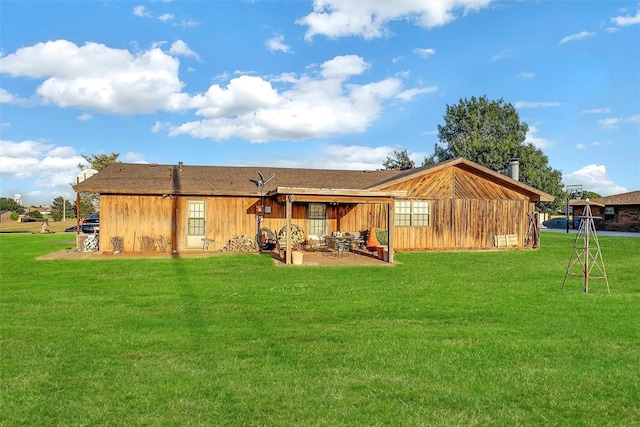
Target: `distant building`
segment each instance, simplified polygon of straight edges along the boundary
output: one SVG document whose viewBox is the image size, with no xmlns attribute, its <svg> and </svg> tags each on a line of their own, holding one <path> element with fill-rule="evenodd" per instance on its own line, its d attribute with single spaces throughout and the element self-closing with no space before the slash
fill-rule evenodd
<svg viewBox="0 0 640 427">
<path fill-rule="evenodd" d="M 0 210 L 0 222 L 6 222 L 11 220 L 11 218 L 10 217 L 12 212 L 10 211 L 4 210 Z"/>
<path fill-rule="evenodd" d="M 627 193 L 591 199 L 591 210 L 594 217 L 594 223 L 597 230 L 612 231 L 640 232 L 640 191 L 633 191 Z M 586 202 L 585 200 L 574 200 L 570 202 L 574 209 L 574 217 L 582 216 Z"/>
</svg>

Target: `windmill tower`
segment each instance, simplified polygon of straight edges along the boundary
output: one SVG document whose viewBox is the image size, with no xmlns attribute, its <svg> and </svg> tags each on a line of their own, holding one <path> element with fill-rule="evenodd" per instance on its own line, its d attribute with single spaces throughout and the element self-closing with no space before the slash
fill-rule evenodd
<svg viewBox="0 0 640 427">
<path fill-rule="evenodd" d="M 583 277 L 584 292 L 589 293 L 589 278 L 604 279 L 606 285 L 607 293 L 610 293 L 608 281 L 597 235 L 590 206 L 590 202 L 587 198 L 585 208 L 576 237 L 572 253 L 569 261 L 562 288 L 564 289 L 567 279 L 569 275 Z"/>
</svg>

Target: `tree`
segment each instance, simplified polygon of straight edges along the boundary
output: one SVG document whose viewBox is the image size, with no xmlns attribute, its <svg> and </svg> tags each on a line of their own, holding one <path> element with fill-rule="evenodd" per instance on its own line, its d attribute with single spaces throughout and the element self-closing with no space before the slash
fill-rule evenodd
<svg viewBox="0 0 640 427">
<path fill-rule="evenodd" d="M 93 193 L 86 193 L 81 195 L 80 200 L 80 218 L 87 218 L 90 214 L 95 212 L 95 208 L 92 197 L 88 195 Z M 77 212 L 77 202 L 74 202 L 73 209 L 74 213 Z"/>
<path fill-rule="evenodd" d="M 75 213 L 72 205 L 69 200 L 64 198 L 60 196 L 55 199 L 54 200 L 51 206 L 51 218 L 55 221 L 62 221 L 63 217 L 70 218 L 75 218 Z"/>
<path fill-rule="evenodd" d="M 16 212 L 20 214 L 24 212 L 24 207 L 18 204 L 15 200 L 11 198 L 1 197 L 0 200 L 0 210 L 4 210 L 9 211 Z"/>
<path fill-rule="evenodd" d="M 119 153 L 113 152 L 110 154 L 106 154 L 102 153 L 89 155 L 82 155 L 83 158 L 89 163 L 91 168 L 100 171 L 109 165 L 118 162 Z M 80 210 L 80 215 L 85 218 L 90 214 L 94 212 L 99 205 L 99 194 L 95 193 L 84 193 L 81 195 Z M 78 166 L 81 171 L 85 169 L 85 165 L 79 164 Z M 87 204 L 91 204 L 91 207 Z"/>
<path fill-rule="evenodd" d="M 104 154 L 104 153 L 88 155 L 81 155 L 90 165 L 90 167 L 98 171 L 102 170 L 107 166 L 114 163 L 118 162 L 119 153 L 112 152 L 111 154 Z M 85 166 L 86 165 L 80 164 L 78 166 L 80 170 L 84 170 Z"/>
<path fill-rule="evenodd" d="M 548 158 L 542 151 L 531 144 L 525 142 L 528 125 L 521 121 L 515 107 L 502 99 L 489 100 L 484 96 L 479 98 L 463 99 L 456 105 L 446 107 L 445 125 L 438 125 L 438 135 L 440 143 L 435 145 L 433 155 L 425 159 L 424 165 L 436 163 L 458 157 L 463 157 L 495 171 L 506 174 L 508 164 L 511 159 L 516 158 L 520 159 L 520 181 L 555 196 L 555 202 L 537 202 L 538 209 L 544 212 L 553 211 L 561 204 L 566 196 L 561 182 L 562 174 L 548 165 Z"/>
<path fill-rule="evenodd" d="M 584 199 L 594 199 L 602 197 L 600 194 L 590 191 L 584 191 L 582 197 Z"/>
<path fill-rule="evenodd" d="M 403 170 L 415 168 L 415 162 L 410 159 L 407 153 L 407 150 L 399 151 L 394 149 L 393 153 L 393 157 L 387 157 L 386 161 L 383 164 L 385 170 Z"/>
</svg>

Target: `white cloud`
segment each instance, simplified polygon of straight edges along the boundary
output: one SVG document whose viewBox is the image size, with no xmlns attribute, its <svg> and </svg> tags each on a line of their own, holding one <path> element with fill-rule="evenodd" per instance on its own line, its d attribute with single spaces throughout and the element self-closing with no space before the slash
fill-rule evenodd
<svg viewBox="0 0 640 427">
<path fill-rule="evenodd" d="M 578 143 L 577 145 L 576 143 L 576 148 L 580 150 L 585 149 L 586 147 L 586 145 L 582 143 Z"/>
<path fill-rule="evenodd" d="M 149 163 L 145 160 L 145 156 L 143 154 L 135 152 L 125 152 L 121 157 L 121 161 L 128 163 Z"/>
<path fill-rule="evenodd" d="M 629 190 L 625 187 L 615 184 L 607 175 L 606 169 L 605 165 L 590 164 L 585 166 L 578 170 L 570 173 L 563 176 L 563 182 L 567 185 L 582 185 L 584 190 L 595 192 L 604 196 L 628 192 Z"/>
<path fill-rule="evenodd" d="M 517 77 L 521 79 L 531 79 L 535 77 L 536 73 L 534 72 L 530 72 L 522 71 Z"/>
<path fill-rule="evenodd" d="M 414 88 L 404 91 L 400 92 L 397 96 L 397 98 L 406 101 L 411 101 L 417 96 L 421 94 L 427 94 L 436 92 L 438 88 L 437 86 L 430 86 L 432 87 L 418 88 Z"/>
<path fill-rule="evenodd" d="M 76 117 L 77 120 L 82 121 L 87 121 L 92 119 L 93 118 L 91 115 L 87 113 L 84 113 Z"/>
<path fill-rule="evenodd" d="M 461 0 L 411 1 L 368 0 L 364 1 L 341 0 L 314 0 L 313 12 L 295 22 L 308 27 L 305 38 L 309 40 L 318 35 L 323 35 L 333 38 L 348 36 L 360 36 L 366 39 L 371 39 L 388 35 L 389 31 L 387 26 L 391 21 L 403 20 L 411 22 L 425 28 L 431 28 L 445 25 L 456 19 L 460 15 L 479 10 L 488 6 L 492 0 Z"/>
<path fill-rule="evenodd" d="M 289 46 L 284 43 L 284 39 L 285 39 L 283 35 L 276 35 L 265 42 L 265 45 L 269 51 L 274 52 L 278 52 L 289 53 L 291 50 L 290 46 Z"/>
<path fill-rule="evenodd" d="M 10 188 L 20 182 L 16 188 L 29 188 L 29 191 L 17 190 L 29 194 L 28 198 L 24 198 L 25 204 L 37 204 L 50 203 L 54 198 L 65 194 L 70 195 L 74 193 L 70 183 L 75 183 L 79 164 L 88 165 L 84 158 L 77 153 L 73 147 L 67 146 L 59 146 L 32 140 L 18 141 L 0 140 L 0 176 L 5 186 Z"/>
<path fill-rule="evenodd" d="M 25 105 L 29 103 L 27 99 L 17 96 L 9 92 L 3 88 L 0 88 L 0 104 L 12 104 Z M 1 67 L 0 70 L 1 73 Z"/>
<path fill-rule="evenodd" d="M 608 113 L 612 110 L 609 108 L 595 108 L 593 109 L 584 110 L 579 114 L 601 114 Z"/>
<path fill-rule="evenodd" d="M 143 18 L 148 18 L 152 17 L 152 13 L 147 10 L 144 5 L 138 5 L 134 7 L 133 12 L 134 15 Z"/>
<path fill-rule="evenodd" d="M 8 122 L 3 122 L 1 123 L 0 124 L 0 129 L 7 129 L 11 128 L 11 124 Z"/>
<path fill-rule="evenodd" d="M 403 91 L 401 79 L 393 78 L 358 85 L 348 82 L 351 77 L 363 74 L 371 66 L 355 54 L 336 57 L 321 64 L 318 75 L 307 74 L 300 76 L 287 73 L 272 79 L 283 87 L 280 91 L 273 87 L 271 82 L 261 77 L 244 75 L 231 79 L 226 86 L 213 85 L 203 94 L 193 96 L 185 107 L 196 109 L 196 114 L 204 118 L 199 121 L 193 121 L 174 126 L 169 132 L 170 136 L 186 134 L 196 138 L 208 138 L 214 140 L 223 140 L 236 137 L 255 142 L 265 142 L 275 140 L 296 140 L 357 132 L 363 132 L 378 116 L 385 102 L 398 99 L 410 100 L 419 94 L 432 92 L 436 88 L 410 89 Z"/>
<path fill-rule="evenodd" d="M 530 143 L 536 147 L 540 149 L 547 148 L 550 144 L 549 140 L 538 136 L 536 134 L 538 130 L 535 125 L 530 125 L 527 134 L 525 138 L 525 143 Z"/>
<path fill-rule="evenodd" d="M 511 57 L 513 55 L 513 51 L 510 49 L 505 49 L 496 54 L 495 54 L 491 57 L 491 61 L 497 61 Z"/>
<path fill-rule="evenodd" d="M 174 15 L 167 13 L 158 16 L 158 20 L 165 22 L 171 21 L 174 19 Z"/>
<path fill-rule="evenodd" d="M 152 133 L 160 133 L 158 132 L 169 130 L 171 127 L 171 123 L 166 122 L 156 121 L 152 128 L 150 129 Z"/>
<path fill-rule="evenodd" d="M 542 108 L 557 107 L 562 105 L 561 103 L 557 102 L 533 102 L 521 101 L 517 101 L 514 105 L 516 109 L 525 108 Z"/>
<path fill-rule="evenodd" d="M 638 11 L 637 11 L 635 16 L 628 16 L 630 15 L 624 16 L 612 17 L 611 20 L 614 23 L 619 26 L 624 26 L 640 24 L 640 10 Z"/>
<path fill-rule="evenodd" d="M 596 35 L 596 33 L 594 32 L 582 31 L 582 32 L 566 36 L 561 40 L 560 40 L 559 44 L 563 44 L 571 41 L 582 40 Z"/>
<path fill-rule="evenodd" d="M 171 44 L 169 51 L 172 55 L 179 56 L 193 57 L 198 60 L 200 60 L 199 54 L 190 49 L 186 43 L 182 40 L 177 40 Z"/>
<path fill-rule="evenodd" d="M 620 124 L 627 123 L 640 123 L 640 114 L 637 115 L 633 115 L 625 118 L 617 117 L 613 117 L 600 120 L 599 119 L 597 123 L 606 128 L 613 128 Z"/>
<path fill-rule="evenodd" d="M 65 177 L 65 184 L 72 182 L 78 171 L 77 164 L 87 164 L 83 158 L 75 153 L 75 149 L 67 146 L 57 146 L 29 140 L 19 142 L 4 140 L 0 140 L 0 174 L 8 178 L 19 179 L 34 177 L 40 177 L 45 183 L 52 174 L 60 174 Z"/>
<path fill-rule="evenodd" d="M 330 145 L 319 150 L 321 151 L 315 151 L 306 158 L 285 159 L 283 158 L 265 159 L 269 164 L 277 167 L 326 169 L 345 170 L 379 170 L 383 168 L 383 164 L 387 158 L 392 156 L 394 151 L 399 147 L 385 146 L 371 147 L 367 146 L 347 145 Z M 408 152 L 409 158 L 414 161 L 416 165 L 421 165 L 427 154 L 423 152 Z"/>
<path fill-rule="evenodd" d="M 429 48 L 413 48 L 413 53 L 418 55 L 425 59 L 435 54 L 435 49 Z"/>
<path fill-rule="evenodd" d="M 337 56 L 334 58 L 323 63 L 321 67 L 322 69 L 322 76 L 328 79 L 334 78 L 343 79 L 352 76 L 362 74 L 365 70 L 369 68 L 369 64 L 364 61 L 364 59 L 356 55 L 348 55 L 344 56 Z"/>
<path fill-rule="evenodd" d="M 604 127 L 612 127 L 618 124 L 623 120 L 620 118 L 612 117 L 614 118 L 610 118 L 599 120 L 598 119 L 598 124 L 602 125 Z"/>
<path fill-rule="evenodd" d="M 384 104 L 394 100 L 411 101 L 418 95 L 435 92 L 436 87 L 404 88 L 399 77 L 357 84 L 349 80 L 355 76 L 364 76 L 371 65 L 357 55 L 338 56 L 310 68 L 309 74 L 284 73 L 270 80 L 238 72 L 239 76 L 231 79 L 225 87 L 215 84 L 203 93 L 192 95 L 181 91 L 183 84 L 178 77 L 179 61 L 157 47 L 134 54 L 122 49 L 113 49 L 101 44 L 90 43 L 80 46 L 65 40 L 58 40 L 20 49 L 14 53 L 0 58 L 0 72 L 14 76 L 24 76 L 43 80 L 36 92 L 42 103 L 74 108 L 111 114 L 141 114 L 162 111 L 186 113 L 191 109 L 201 120 L 172 125 L 169 135 L 187 134 L 197 138 L 220 140 L 236 137 L 256 142 L 276 140 L 295 140 L 364 131 L 378 116 Z M 195 54 L 179 39 L 170 46 L 173 54 Z M 167 125 L 155 125 L 151 131 L 158 132 Z M 278 89 L 271 85 L 278 82 Z"/>
<path fill-rule="evenodd" d="M 0 103 L 4 103 L 9 104 L 15 102 L 16 98 L 15 96 L 3 88 L 0 88 Z"/>
<path fill-rule="evenodd" d="M 154 48 L 134 55 L 127 50 L 110 48 L 102 44 L 90 43 L 80 46 L 65 40 L 57 40 L 19 49 L 14 53 L 0 58 L 0 72 L 12 75 L 45 79 L 36 91 L 44 103 L 50 103 L 63 107 L 75 107 L 108 113 L 131 114 L 153 112 L 164 108 L 171 95 L 179 93 L 183 86 L 178 77 L 179 61 L 158 48 Z"/>
<path fill-rule="evenodd" d="M 175 23 L 174 26 L 179 27 L 183 29 L 186 29 L 195 27 L 199 26 L 199 22 L 196 21 L 191 19 L 186 19 L 188 20 L 182 20 L 178 23 Z"/>
</svg>

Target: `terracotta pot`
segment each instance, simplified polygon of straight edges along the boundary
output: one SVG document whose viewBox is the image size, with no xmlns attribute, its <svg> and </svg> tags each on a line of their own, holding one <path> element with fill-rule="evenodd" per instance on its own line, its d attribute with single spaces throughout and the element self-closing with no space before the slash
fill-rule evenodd
<svg viewBox="0 0 640 427">
<path fill-rule="evenodd" d="M 372 250 L 376 250 L 374 249 L 381 245 L 380 244 L 378 240 L 376 235 L 375 228 L 371 228 L 369 232 L 369 235 L 366 244 L 367 249 Z"/>
</svg>

